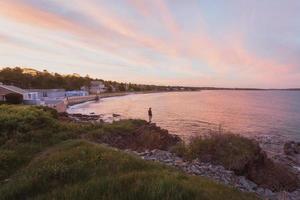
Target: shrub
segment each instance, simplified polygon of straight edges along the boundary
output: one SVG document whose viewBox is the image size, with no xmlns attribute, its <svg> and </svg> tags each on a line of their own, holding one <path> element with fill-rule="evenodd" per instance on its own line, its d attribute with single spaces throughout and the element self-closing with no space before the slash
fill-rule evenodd
<svg viewBox="0 0 300 200">
<path fill-rule="evenodd" d="M 189 155 L 193 158 L 199 158 L 200 160 L 212 162 L 213 163 L 222 165 L 228 169 L 232 170 L 241 175 L 247 164 L 252 161 L 256 159 L 260 154 L 261 150 L 257 142 L 247 138 L 238 135 L 230 134 L 213 134 L 211 137 L 203 138 L 202 137 L 194 138 L 189 145 Z"/>
<path fill-rule="evenodd" d="M 57 110 L 56 109 L 45 106 L 37 106 L 34 108 L 41 109 L 43 111 L 50 113 L 53 118 L 58 119 L 58 117 L 59 115 Z"/>
<path fill-rule="evenodd" d="M 0 105 L 0 181 L 10 176 L 13 172 L 28 163 L 33 156 L 49 146 L 64 140 L 76 137 L 76 133 L 81 130 L 79 126 L 70 126 L 67 124 L 61 123 L 57 120 L 54 117 L 50 110 L 45 111 L 45 110 L 38 107 L 14 105 Z"/>
<path fill-rule="evenodd" d="M 24 134 L 32 130 L 40 129 L 45 128 L 49 128 L 55 125 L 56 121 L 53 118 L 50 113 L 46 112 L 34 107 L 24 106 L 1 105 L 0 106 L 0 136 L 5 137 L 9 139 L 15 136 L 20 133 Z"/>
</svg>

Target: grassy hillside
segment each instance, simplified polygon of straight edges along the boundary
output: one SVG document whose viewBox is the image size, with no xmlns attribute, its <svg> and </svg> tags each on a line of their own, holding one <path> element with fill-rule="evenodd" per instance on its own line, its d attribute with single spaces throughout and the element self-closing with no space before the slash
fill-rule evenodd
<svg viewBox="0 0 300 200">
<path fill-rule="evenodd" d="M 36 107 L 12 106 L 0 105 L 0 199 L 128 199 L 243 199 L 248 200 L 257 198 L 249 194 L 242 193 L 236 190 L 213 182 L 202 177 L 188 176 L 172 168 L 151 162 L 145 161 L 133 156 L 106 146 L 79 138 L 94 135 L 98 132 L 102 135 L 130 132 L 143 122 L 131 120 L 120 122 L 110 125 L 102 125 L 76 124 L 57 120 L 55 113 Z"/>
</svg>

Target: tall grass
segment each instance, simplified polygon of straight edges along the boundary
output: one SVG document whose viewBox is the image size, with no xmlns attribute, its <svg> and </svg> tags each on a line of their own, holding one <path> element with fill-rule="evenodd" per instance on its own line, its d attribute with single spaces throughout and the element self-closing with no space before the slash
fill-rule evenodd
<svg viewBox="0 0 300 200">
<path fill-rule="evenodd" d="M 257 155 L 260 155 L 261 150 L 257 142 L 247 138 L 238 135 L 232 134 L 212 134 L 207 137 L 196 137 L 191 140 L 189 144 L 182 143 L 177 146 L 173 148 L 173 152 L 182 157 L 192 160 L 197 158 L 205 162 L 210 162 L 222 165 L 228 169 L 241 173 L 248 163 L 255 159 Z"/>
<path fill-rule="evenodd" d="M 174 169 L 150 162 L 144 161 L 130 155 L 99 145 L 92 144 L 85 141 L 76 140 L 62 143 L 35 158 L 27 167 L 20 171 L 7 183 L 0 188 L 0 199 L 22 199 L 25 195 L 27 198 L 40 199 L 105 199 L 109 200 L 118 199 L 203 199 L 256 199 L 253 195 L 240 193 L 236 190 L 226 187 L 203 178 L 184 175 Z"/>
</svg>

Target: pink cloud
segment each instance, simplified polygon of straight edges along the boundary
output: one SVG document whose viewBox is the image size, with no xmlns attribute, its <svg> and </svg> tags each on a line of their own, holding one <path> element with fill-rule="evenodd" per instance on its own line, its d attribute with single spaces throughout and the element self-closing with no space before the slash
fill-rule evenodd
<svg viewBox="0 0 300 200">
<path fill-rule="evenodd" d="M 256 82 L 266 86 L 275 84 L 279 79 L 284 82 L 287 79 L 296 80 L 300 75 L 291 75 L 295 69 L 295 64 L 279 62 L 275 58 L 261 57 L 247 48 L 246 40 L 240 32 L 233 33 L 231 37 L 215 38 L 209 33 L 204 23 L 204 19 L 199 18 L 198 30 L 194 32 L 188 32 L 185 30 L 181 30 L 179 25 L 165 1 L 156 0 L 144 2 L 135 0 L 128 0 L 131 6 L 144 18 L 156 19 L 155 23 L 160 23 L 162 29 L 167 30 L 168 39 L 165 40 L 146 31 L 139 23 L 135 24 L 133 20 L 129 20 L 118 13 L 113 12 L 103 4 L 98 4 L 93 1 L 76 1 L 76 6 L 72 8 L 95 23 L 95 26 L 89 26 L 50 12 L 40 10 L 35 7 L 18 0 L 0 1 L 0 16 L 19 23 L 26 24 L 33 27 L 48 30 L 50 35 L 58 32 L 62 32 L 68 35 L 67 39 L 58 39 L 54 40 L 59 47 L 71 49 L 75 47 L 87 52 L 93 52 L 98 56 L 97 49 L 114 55 L 112 57 L 121 63 L 126 66 L 133 66 L 137 68 L 150 67 L 159 69 L 168 70 L 187 75 L 194 78 L 180 79 L 185 83 L 197 84 L 197 76 L 199 84 L 219 82 L 219 78 L 225 84 L 232 84 L 228 77 L 233 74 L 243 78 L 246 78 L 248 82 Z M 194 66 L 192 61 L 198 61 L 207 65 L 214 72 L 211 74 L 206 74 L 201 72 L 201 66 Z M 86 58 L 86 62 L 92 65 L 97 65 L 96 59 L 91 61 Z M 157 59 L 147 55 L 144 51 L 150 54 L 156 55 Z M 63 2 L 61 6 L 70 6 L 70 4 Z M 0 41 L 6 40 L 0 34 Z M 165 79 L 166 81 L 175 82 L 175 80 Z M 79 57 L 85 57 L 80 54 Z"/>
</svg>

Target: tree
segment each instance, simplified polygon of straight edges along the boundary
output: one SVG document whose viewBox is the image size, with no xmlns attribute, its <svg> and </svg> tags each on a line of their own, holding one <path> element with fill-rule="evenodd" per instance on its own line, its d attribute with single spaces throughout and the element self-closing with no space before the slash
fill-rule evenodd
<svg viewBox="0 0 300 200">
<path fill-rule="evenodd" d="M 118 86 L 119 91 L 126 91 L 125 85 L 126 84 L 123 83 L 119 84 L 119 88 Z"/>
</svg>

